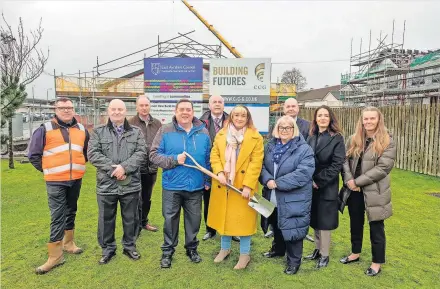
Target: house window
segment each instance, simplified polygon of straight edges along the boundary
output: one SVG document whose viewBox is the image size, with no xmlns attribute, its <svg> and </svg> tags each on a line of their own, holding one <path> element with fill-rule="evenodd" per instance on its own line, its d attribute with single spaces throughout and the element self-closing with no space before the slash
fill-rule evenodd
<svg viewBox="0 0 440 289">
<path fill-rule="evenodd" d="M 433 83 L 440 83 L 440 67 L 433 69 L 432 82 Z"/>
<path fill-rule="evenodd" d="M 411 80 L 411 85 L 414 86 L 419 86 L 425 84 L 425 80 L 423 76 L 424 76 L 424 71 L 414 71 L 413 74 L 413 78 Z"/>
<path fill-rule="evenodd" d="M 393 89 L 399 88 L 398 87 L 398 81 L 397 76 L 390 76 L 388 80 L 389 81 L 388 84 L 388 88 Z"/>
</svg>

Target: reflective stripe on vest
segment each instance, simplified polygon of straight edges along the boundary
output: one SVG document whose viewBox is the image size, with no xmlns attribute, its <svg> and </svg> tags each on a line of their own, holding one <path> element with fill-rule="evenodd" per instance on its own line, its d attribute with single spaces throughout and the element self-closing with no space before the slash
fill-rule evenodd
<svg viewBox="0 0 440 289">
<path fill-rule="evenodd" d="M 48 156 L 65 151 L 68 151 L 69 149 L 69 144 L 65 144 L 54 148 L 52 148 L 43 152 L 43 156 Z M 73 144 L 71 144 L 71 149 L 79 152 L 83 152 L 83 147 L 79 145 Z"/>
<path fill-rule="evenodd" d="M 64 165 L 48 169 L 44 169 L 43 171 L 45 175 L 47 175 L 59 173 L 67 171 L 71 170 L 70 169 L 70 164 L 66 164 L 68 165 Z M 86 165 L 72 164 L 72 170 L 74 170 L 85 171 L 86 167 L 84 166 Z"/>
</svg>

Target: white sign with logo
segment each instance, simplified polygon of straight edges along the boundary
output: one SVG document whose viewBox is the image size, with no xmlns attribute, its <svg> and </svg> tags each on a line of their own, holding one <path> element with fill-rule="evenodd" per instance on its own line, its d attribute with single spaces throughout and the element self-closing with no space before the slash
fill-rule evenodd
<svg viewBox="0 0 440 289">
<path fill-rule="evenodd" d="M 209 95 L 221 95 L 225 101 L 225 112 L 231 111 L 233 107 L 239 104 L 245 105 L 251 113 L 255 125 L 261 134 L 267 134 L 269 127 L 270 84 L 271 74 L 271 62 L 270 58 L 239 58 L 235 59 L 210 59 L 210 82 Z"/>
</svg>

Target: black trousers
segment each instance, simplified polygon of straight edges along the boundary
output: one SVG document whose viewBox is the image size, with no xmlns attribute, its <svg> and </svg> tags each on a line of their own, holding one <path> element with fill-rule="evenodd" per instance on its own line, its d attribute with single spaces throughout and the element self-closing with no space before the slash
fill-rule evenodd
<svg viewBox="0 0 440 289">
<path fill-rule="evenodd" d="M 102 255 L 108 255 L 116 250 L 115 231 L 116 221 L 117 205 L 119 200 L 121 210 L 122 221 L 123 227 L 123 232 L 122 244 L 125 249 L 131 251 L 136 250 L 136 238 L 138 234 L 139 228 L 138 204 L 139 198 L 139 192 L 132 193 L 121 195 L 97 195 L 97 199 L 99 211 L 98 228 L 98 241 L 102 249 Z"/>
<path fill-rule="evenodd" d="M 199 243 L 197 239 L 197 235 L 200 229 L 201 219 L 201 205 L 203 192 L 202 190 L 193 192 L 183 191 L 171 191 L 163 189 L 162 196 L 162 212 L 164 219 L 164 226 L 163 230 L 164 234 L 164 242 L 161 248 L 164 254 L 169 255 L 173 255 L 178 242 L 179 227 L 181 207 L 184 211 L 185 244 L 185 249 L 190 250 L 196 250 Z"/>
<path fill-rule="evenodd" d="M 205 224 L 207 224 L 207 219 L 209 206 L 209 202 L 211 190 L 211 188 L 208 190 L 204 190 L 203 193 L 204 211 L 204 218 Z M 214 234 L 216 233 L 216 230 L 206 225 L 206 233 L 207 232 Z"/>
<path fill-rule="evenodd" d="M 151 200 L 153 188 L 155 184 L 157 178 L 157 174 L 141 174 L 141 187 L 142 185 L 141 192 L 139 202 L 139 207 L 140 225 L 143 227 L 147 225 L 149 221 L 148 218 L 151 206 Z"/>
<path fill-rule="evenodd" d="M 50 233 L 50 242 L 56 242 L 62 240 L 64 237 L 64 231 L 74 229 L 77 209 L 77 203 L 80 193 L 82 179 L 77 180 L 53 183 L 46 183 L 48 198 L 48 204 L 51 216 Z"/>
<path fill-rule="evenodd" d="M 350 219 L 350 225 L 352 249 L 352 253 L 357 254 L 361 253 L 362 249 L 363 234 L 365 218 L 365 206 L 363 192 L 352 192 L 347 201 Z M 384 227 L 384 220 L 376 221 L 369 222 L 370 230 L 370 236 L 372 252 L 372 262 L 381 264 L 385 262 L 385 253 L 386 241 Z"/>
<path fill-rule="evenodd" d="M 270 225 L 271 225 L 274 233 L 274 238 L 272 242 L 272 246 L 271 251 L 272 251 L 279 255 L 283 255 L 287 252 L 287 265 L 289 266 L 296 267 L 300 265 L 302 256 L 303 248 L 303 240 L 293 241 L 285 241 L 283 237 L 282 233 L 278 226 L 278 213 L 276 207 L 274 211 L 271 215 L 268 220 Z"/>
</svg>

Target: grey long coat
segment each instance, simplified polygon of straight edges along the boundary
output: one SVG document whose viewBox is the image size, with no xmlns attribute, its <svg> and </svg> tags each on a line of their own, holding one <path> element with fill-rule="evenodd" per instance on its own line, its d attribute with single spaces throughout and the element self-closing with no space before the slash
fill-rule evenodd
<svg viewBox="0 0 440 289">
<path fill-rule="evenodd" d="M 351 157 L 346 160 L 343 166 L 343 176 L 344 182 L 354 179 L 356 185 L 362 189 L 364 196 L 366 213 L 369 221 L 375 221 L 384 220 L 392 216 L 391 190 L 390 185 L 390 178 L 389 174 L 394 166 L 396 155 L 396 148 L 392 137 L 390 144 L 384 151 L 380 157 L 376 156 L 371 149 L 373 142 L 368 147 L 363 156 L 361 166 L 361 175 L 355 179 L 354 178 L 356 168 L 359 158 L 355 157 Z M 346 144 L 346 149 L 348 150 L 351 140 L 351 136 Z"/>
</svg>

